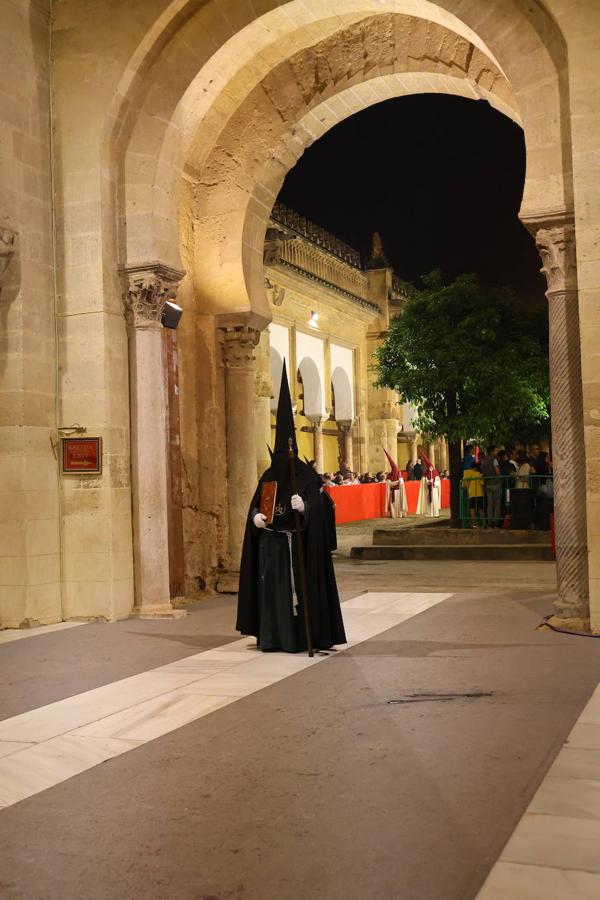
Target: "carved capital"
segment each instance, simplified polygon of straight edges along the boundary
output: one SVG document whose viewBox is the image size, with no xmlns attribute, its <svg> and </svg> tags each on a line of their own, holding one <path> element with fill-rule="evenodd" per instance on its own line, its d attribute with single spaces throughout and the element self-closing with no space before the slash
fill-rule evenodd
<svg viewBox="0 0 600 900">
<path fill-rule="evenodd" d="M 245 325 L 222 328 L 223 365 L 229 369 L 252 369 L 255 358 L 254 349 L 260 340 L 260 331 Z"/>
<path fill-rule="evenodd" d="M 17 232 L 7 228 L 0 227 L 0 287 L 1 287 L 3 277 L 12 259 L 17 251 L 18 240 L 18 236 Z"/>
<path fill-rule="evenodd" d="M 313 427 L 313 432 L 317 433 L 322 431 L 324 425 L 328 420 L 328 416 L 319 415 L 314 416 L 307 416 Z"/>
<path fill-rule="evenodd" d="M 522 219 L 534 238 L 542 261 L 541 273 L 546 277 L 548 295 L 558 291 L 577 290 L 577 271 L 575 229 L 573 216 L 565 211 L 560 211 L 553 213 L 543 214 Z"/>
<path fill-rule="evenodd" d="M 343 434 L 347 434 L 350 433 L 356 419 L 350 419 L 348 420 L 338 420 L 337 423 L 339 431 Z"/>
<path fill-rule="evenodd" d="M 576 259 L 575 230 L 573 225 L 564 225 L 559 227 L 541 228 L 536 234 L 536 245 L 541 257 L 543 265 L 541 270 L 546 278 L 549 294 L 556 291 L 577 290 L 577 270 Z"/>
<path fill-rule="evenodd" d="M 171 268 L 159 263 L 152 263 L 147 265 L 130 267 L 126 268 L 124 274 L 124 281 L 123 298 L 126 320 L 131 327 L 139 328 L 157 327 L 160 323 L 166 301 L 176 297 L 179 284 L 185 273 Z"/>
</svg>

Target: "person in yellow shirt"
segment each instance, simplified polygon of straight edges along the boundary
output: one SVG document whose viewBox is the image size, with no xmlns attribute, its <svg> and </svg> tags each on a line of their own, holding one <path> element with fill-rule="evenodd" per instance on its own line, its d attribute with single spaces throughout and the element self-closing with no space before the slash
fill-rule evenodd
<svg viewBox="0 0 600 900">
<path fill-rule="evenodd" d="M 471 466 L 464 471 L 462 485 L 467 491 L 469 502 L 470 516 L 473 528 L 479 527 L 479 520 L 483 520 L 483 510 L 484 482 L 483 477 L 477 466 L 477 464 L 473 462 Z"/>
</svg>

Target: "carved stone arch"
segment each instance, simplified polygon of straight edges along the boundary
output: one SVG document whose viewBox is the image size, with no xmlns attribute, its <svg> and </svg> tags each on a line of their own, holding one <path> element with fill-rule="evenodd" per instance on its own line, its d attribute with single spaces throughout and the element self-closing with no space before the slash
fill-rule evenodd
<svg viewBox="0 0 600 900">
<path fill-rule="evenodd" d="M 298 366 L 298 370 L 301 376 L 304 398 L 303 405 L 304 415 L 308 418 L 315 418 L 323 416 L 324 400 L 324 395 L 323 386 L 319 370 L 315 362 L 309 357 L 304 357 L 300 362 Z"/>
<path fill-rule="evenodd" d="M 547 204 L 565 200 L 563 177 L 567 167 L 562 152 L 559 75 L 566 67 L 561 35 L 552 20 L 535 5 L 518 2 L 509 10 L 494 9 L 482 21 L 479 0 L 441 0 L 435 4 L 421 0 L 340 0 L 333 15 L 316 0 L 293 0 L 253 20 L 250 8 L 241 12 L 228 34 L 224 28 L 221 45 L 209 60 L 189 53 L 210 19 L 215 1 L 201 2 L 172 2 L 153 26 L 131 60 L 106 127 L 106 153 L 121 184 L 122 211 L 121 262 L 131 265 L 152 259 L 179 268 L 179 236 L 187 227 L 177 225 L 177 209 L 184 166 L 194 180 L 233 114 L 252 93 L 280 65 L 288 66 L 291 48 L 313 54 L 314 84 L 330 85 L 320 93 L 334 111 L 340 90 L 389 74 L 422 72 L 464 79 L 464 70 L 482 97 L 490 93 L 506 104 L 507 75 L 516 94 L 525 125 L 528 153 L 526 206 L 533 209 L 543 185 Z M 230 304 L 239 284 L 231 272 L 237 263 L 240 279 L 250 278 L 236 259 L 227 258 L 225 283 L 210 285 L 204 302 Z M 355 71 L 347 57 L 353 43 L 347 30 L 360 29 L 362 21 L 370 23 L 364 32 L 362 69 Z M 243 242 L 253 244 L 257 225 L 252 218 L 243 231 Z M 266 193 L 258 183 L 251 195 L 259 207 L 266 202 Z M 314 45 L 331 41 L 330 56 L 314 54 Z M 183 248 L 187 268 L 193 265 L 193 253 L 189 253 L 190 239 Z M 399 24 L 410 19 L 414 22 L 410 35 Z M 314 101 L 311 87 L 306 90 L 307 105 Z M 528 129 L 528 118 L 536 118 L 535 127 Z M 202 174 L 211 180 L 211 166 Z M 217 232 L 227 224 L 217 221 Z M 288 140 L 294 145 L 293 127 Z M 548 113 L 540 118 L 541 107 Z"/>
<path fill-rule="evenodd" d="M 337 421 L 351 421 L 354 417 L 354 410 L 353 391 L 352 384 L 347 373 L 344 368 L 338 366 L 332 372 L 331 376 L 332 386 L 335 398 L 335 417 Z"/>
</svg>

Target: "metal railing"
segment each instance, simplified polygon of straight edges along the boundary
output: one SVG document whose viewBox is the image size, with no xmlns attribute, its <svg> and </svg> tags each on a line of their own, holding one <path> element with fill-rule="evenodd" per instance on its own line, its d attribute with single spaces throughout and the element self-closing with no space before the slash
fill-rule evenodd
<svg viewBox="0 0 600 900">
<path fill-rule="evenodd" d="M 475 476 L 467 475 L 460 481 L 460 500 L 459 513 L 462 527 L 502 527 L 514 529 L 523 529 L 550 530 L 550 515 L 553 510 L 553 477 L 548 475 L 512 475 L 483 477 L 479 472 Z"/>
</svg>

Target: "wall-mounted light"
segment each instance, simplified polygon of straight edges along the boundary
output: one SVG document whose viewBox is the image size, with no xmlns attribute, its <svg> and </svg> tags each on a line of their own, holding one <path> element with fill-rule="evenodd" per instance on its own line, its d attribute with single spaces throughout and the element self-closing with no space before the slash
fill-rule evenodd
<svg viewBox="0 0 600 900">
<path fill-rule="evenodd" d="M 164 327 L 172 329 L 176 329 L 178 325 L 183 311 L 182 308 L 172 301 L 167 301 L 165 304 L 161 320 Z"/>
<path fill-rule="evenodd" d="M 310 317 L 309 324 L 316 326 L 319 318 L 319 314 L 315 311 L 311 311 L 311 315 Z"/>
</svg>

